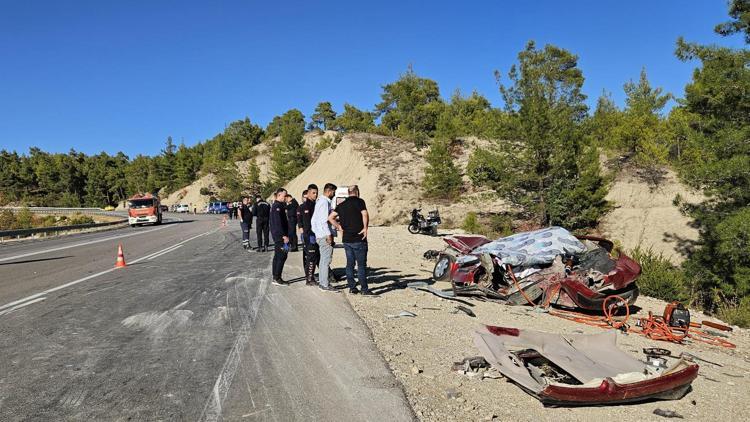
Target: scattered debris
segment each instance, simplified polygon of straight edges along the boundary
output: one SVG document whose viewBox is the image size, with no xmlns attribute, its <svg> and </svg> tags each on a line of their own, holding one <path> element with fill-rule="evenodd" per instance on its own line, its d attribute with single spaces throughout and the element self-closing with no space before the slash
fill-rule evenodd
<svg viewBox="0 0 750 422">
<path fill-rule="evenodd" d="M 416 281 L 407 283 L 408 288 L 416 289 L 420 287 L 427 287 L 429 284 L 427 282 L 423 281 Z"/>
<path fill-rule="evenodd" d="M 473 357 L 468 357 L 459 362 L 454 362 L 452 366 L 452 370 L 456 372 L 460 372 L 464 374 L 471 372 L 477 372 L 481 369 L 485 369 L 490 368 L 490 365 L 483 356 L 475 356 Z"/>
<path fill-rule="evenodd" d="M 722 374 L 733 378 L 744 378 L 744 376 L 742 375 L 731 374 L 723 372 L 722 373 Z"/>
<path fill-rule="evenodd" d="M 667 418 L 677 418 L 684 419 L 684 417 L 678 413 L 674 411 L 670 410 L 665 410 L 658 408 L 653 411 L 655 415 Z"/>
<path fill-rule="evenodd" d="M 476 317 L 476 314 L 470 309 L 462 305 L 458 305 L 452 313 L 457 313 L 460 311 L 471 317 Z"/>
<path fill-rule="evenodd" d="M 732 327 L 727 325 L 714 322 L 705 320 L 704 321 L 703 319 L 702 324 L 703 325 L 724 331 L 728 331 L 729 332 L 733 331 Z"/>
<path fill-rule="evenodd" d="M 706 329 L 702 330 L 707 334 L 716 337 L 729 338 L 729 335 L 712 330 Z"/>
<path fill-rule="evenodd" d="M 413 375 L 417 375 L 423 372 L 424 371 L 416 366 L 412 366 L 411 368 L 411 372 Z"/>
<path fill-rule="evenodd" d="M 429 260 L 435 260 L 440 256 L 441 252 L 436 250 L 427 250 L 423 255 L 424 259 Z"/>
<path fill-rule="evenodd" d="M 433 294 L 444 299 L 451 300 L 461 303 L 468 306 L 475 306 L 472 303 L 456 298 L 452 291 L 447 291 L 439 290 L 430 286 L 428 287 L 417 287 L 416 289 L 421 291 L 425 291 Z"/>
<path fill-rule="evenodd" d="M 686 352 L 682 352 L 677 358 L 681 359 L 690 360 L 697 360 L 702 362 L 711 364 L 719 367 L 723 367 L 723 365 L 718 363 L 701 358 L 691 353 Z"/>
<path fill-rule="evenodd" d="M 490 367 L 489 369 L 482 374 L 483 379 L 498 379 L 503 378 L 503 374 L 493 368 Z"/>
<path fill-rule="evenodd" d="M 388 318 L 392 318 L 390 319 L 405 317 L 416 317 L 417 315 L 413 313 L 408 311 L 402 310 L 399 314 L 395 315 L 389 314 L 385 316 Z"/>
</svg>

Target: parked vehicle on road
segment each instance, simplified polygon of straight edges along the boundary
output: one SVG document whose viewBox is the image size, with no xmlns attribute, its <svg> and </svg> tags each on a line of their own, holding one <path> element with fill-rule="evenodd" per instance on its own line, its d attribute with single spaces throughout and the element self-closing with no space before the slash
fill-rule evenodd
<svg viewBox="0 0 750 422">
<path fill-rule="evenodd" d="M 433 278 L 438 281 L 451 281 L 457 286 L 468 286 L 474 284 L 494 292 L 501 298 L 512 304 L 540 303 L 601 312 L 604 300 L 609 296 L 616 295 L 632 305 L 640 294 L 635 282 L 641 272 L 640 265 L 620 251 L 615 252 L 613 243 L 606 239 L 590 236 L 574 236 L 561 227 L 551 227 L 530 232 L 520 233 L 493 241 L 478 235 L 455 235 L 444 238 L 450 248 L 439 256 L 433 271 Z"/>
<path fill-rule="evenodd" d="M 188 213 L 189 211 L 189 206 L 186 204 L 180 204 L 175 207 L 175 212 L 180 213 Z"/>
<path fill-rule="evenodd" d="M 131 227 L 147 223 L 154 224 L 162 224 L 162 211 L 159 198 L 149 193 L 145 194 L 146 195 L 138 194 L 131 197 L 128 201 L 128 219 Z"/>
<path fill-rule="evenodd" d="M 437 235 L 437 227 L 442 222 L 438 210 L 430 211 L 426 217 L 421 214 L 421 209 L 413 209 L 411 212 L 411 220 L 408 226 L 408 231 L 413 234 L 417 234 L 421 233 L 424 234 Z"/>
<path fill-rule="evenodd" d="M 227 204 L 227 202 L 213 202 L 209 204 L 208 209 L 208 213 L 213 214 L 219 214 L 228 213 L 229 211 Z"/>
</svg>

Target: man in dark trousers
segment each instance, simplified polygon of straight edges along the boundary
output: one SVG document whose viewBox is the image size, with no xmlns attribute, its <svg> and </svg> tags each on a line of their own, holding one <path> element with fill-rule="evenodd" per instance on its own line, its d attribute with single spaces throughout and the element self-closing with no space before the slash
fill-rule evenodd
<svg viewBox="0 0 750 422">
<path fill-rule="evenodd" d="M 305 257 L 304 262 L 306 285 L 311 286 L 316 286 L 315 274 L 315 270 L 319 263 L 320 255 L 314 232 L 312 230 L 311 222 L 315 207 L 315 204 L 318 197 L 318 187 L 314 184 L 310 184 L 307 189 L 304 202 L 300 207 L 300 217 L 302 228 L 303 253 Z"/>
<path fill-rule="evenodd" d="M 292 195 L 287 193 L 285 200 L 288 226 L 288 232 L 290 248 L 290 252 L 298 252 L 298 241 L 296 228 L 297 224 L 297 212 L 299 207 L 299 203 L 297 201 Z"/>
<path fill-rule="evenodd" d="M 297 224 L 296 231 L 298 235 L 298 241 L 302 241 L 303 252 L 302 250 L 303 268 L 306 272 L 307 264 L 307 257 L 306 250 L 304 247 L 304 239 L 302 235 L 303 227 L 303 206 L 307 199 L 307 188 L 302 193 L 300 206 L 297 208 L 296 217 Z"/>
<path fill-rule="evenodd" d="M 369 217 L 365 202 L 359 196 L 359 189 L 357 185 L 348 186 L 348 198 L 338 205 L 334 211 L 329 215 L 328 222 L 342 232 L 342 241 L 347 259 L 346 274 L 349 290 L 353 294 L 359 293 L 354 282 L 354 268 L 356 264 L 362 295 L 371 295 L 366 278 L 368 244 L 367 239 Z"/>
<path fill-rule="evenodd" d="M 248 197 L 243 197 L 240 205 L 239 206 L 239 214 L 240 224 L 242 232 L 242 244 L 244 249 L 250 249 L 249 235 L 249 231 L 252 227 L 252 214 L 250 206 Z"/>
<path fill-rule="evenodd" d="M 269 228 L 270 206 L 262 197 L 256 195 L 256 202 L 252 209 L 252 213 L 256 218 L 256 233 L 258 244 L 257 252 L 266 252 L 269 245 Z"/>
<path fill-rule="evenodd" d="M 271 234 L 274 242 L 274 254 L 272 264 L 272 283 L 278 285 L 287 285 L 290 284 L 282 279 L 282 271 L 290 248 L 288 231 L 289 227 L 286 210 L 286 201 L 287 191 L 282 188 L 278 188 L 275 194 L 275 201 L 271 204 L 270 223 Z"/>
</svg>

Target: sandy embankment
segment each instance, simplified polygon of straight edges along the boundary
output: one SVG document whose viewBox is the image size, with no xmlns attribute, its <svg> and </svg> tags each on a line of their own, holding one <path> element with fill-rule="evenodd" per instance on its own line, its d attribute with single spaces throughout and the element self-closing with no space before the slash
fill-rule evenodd
<svg viewBox="0 0 750 422">
<path fill-rule="evenodd" d="M 739 347 L 731 350 L 699 344 L 683 345 L 652 341 L 637 335 L 619 335 L 618 342 L 621 349 L 643 360 L 642 347 L 664 347 L 678 355 L 684 351 L 723 365 L 701 364 L 699 376 L 693 383 L 693 391 L 681 400 L 597 408 L 544 408 L 539 402 L 505 379 L 482 379 L 451 372 L 451 363 L 479 354 L 472 341 L 472 331 L 482 323 L 560 333 L 594 333 L 601 329 L 563 320 L 543 313 L 535 313 L 527 306 L 513 307 L 491 303 L 473 302 L 476 319 L 455 311 L 455 303 L 424 292 L 405 288 L 406 282 L 429 279 L 433 263 L 422 259 L 422 253 L 429 249 L 442 249 L 443 242 L 440 238 L 409 234 L 404 226 L 371 228 L 369 258 L 371 288 L 380 295 L 376 297 L 347 296 L 353 307 L 371 329 L 376 343 L 396 376 L 403 384 L 410 402 L 420 419 L 428 421 L 468 421 L 491 420 L 524 421 L 559 420 L 583 421 L 630 420 L 663 420 L 652 413 L 656 408 L 673 410 L 690 420 L 740 420 L 742 414 L 750 411 L 750 357 L 748 351 L 750 336 L 747 330 L 737 329 L 729 337 Z M 660 314 L 666 303 L 642 296 L 636 303 L 643 308 L 637 315 L 645 315 L 649 309 Z M 345 260 L 343 251 L 336 249 L 334 267 L 343 267 Z M 403 310 L 418 314 L 413 318 L 387 318 Z M 453 390 L 461 396 L 453 399 L 446 398 L 447 390 Z M 703 320 L 704 316 L 696 312 L 692 320 Z"/>
</svg>

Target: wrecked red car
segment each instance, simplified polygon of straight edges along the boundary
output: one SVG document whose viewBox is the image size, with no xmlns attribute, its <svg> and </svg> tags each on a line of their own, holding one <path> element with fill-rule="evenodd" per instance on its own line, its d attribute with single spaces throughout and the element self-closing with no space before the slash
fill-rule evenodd
<svg viewBox="0 0 750 422">
<path fill-rule="evenodd" d="M 689 392 L 693 380 L 697 377 L 699 365 L 680 357 L 671 364 L 664 358 L 650 356 L 643 362 L 620 350 L 616 345 L 617 331 L 608 331 L 592 335 L 576 334 L 564 335 L 496 326 L 487 326 L 474 332 L 474 342 L 488 363 L 526 392 L 539 400 L 546 406 L 597 406 L 639 402 L 650 400 L 672 400 L 679 399 Z"/>
<path fill-rule="evenodd" d="M 493 241 L 483 236 L 473 235 L 457 235 L 444 238 L 449 248 L 439 256 L 433 271 L 433 278 L 437 281 L 451 281 L 456 287 L 476 285 L 493 293 L 494 297 L 511 304 L 526 304 L 530 302 L 546 306 L 551 305 L 601 312 L 604 301 L 608 296 L 617 295 L 630 305 L 637 299 L 639 291 L 635 282 L 641 272 L 640 265 L 620 251 L 615 251 L 612 241 L 590 236 L 574 236 L 564 228 L 549 227 L 541 230 L 520 233 Z"/>
</svg>

